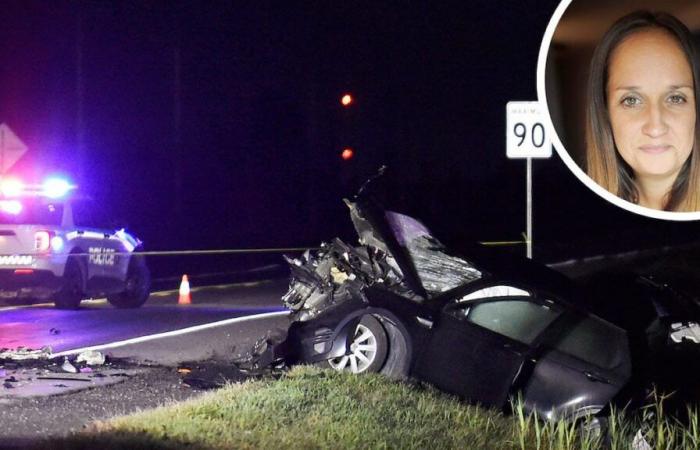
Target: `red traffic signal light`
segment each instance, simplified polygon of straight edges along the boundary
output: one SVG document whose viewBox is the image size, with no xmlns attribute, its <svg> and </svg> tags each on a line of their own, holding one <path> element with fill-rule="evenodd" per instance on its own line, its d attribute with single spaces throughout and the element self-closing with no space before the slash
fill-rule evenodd
<svg viewBox="0 0 700 450">
<path fill-rule="evenodd" d="M 347 107 L 352 104 L 354 100 L 351 94 L 347 93 L 341 97 L 341 104 L 346 107 Z"/>
<path fill-rule="evenodd" d="M 344 150 L 341 153 L 341 158 L 346 161 L 347 161 L 354 157 L 354 153 L 353 149 L 349 148 L 342 149 Z"/>
</svg>

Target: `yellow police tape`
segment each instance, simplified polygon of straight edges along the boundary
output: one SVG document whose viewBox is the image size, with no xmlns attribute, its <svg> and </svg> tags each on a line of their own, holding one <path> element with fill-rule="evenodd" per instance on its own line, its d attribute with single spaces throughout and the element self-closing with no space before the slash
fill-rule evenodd
<svg viewBox="0 0 700 450">
<path fill-rule="evenodd" d="M 481 245 L 488 246 L 497 246 L 514 245 L 527 244 L 531 241 L 528 238 L 527 233 L 524 232 L 520 234 L 524 240 L 512 241 L 485 241 L 477 242 Z"/>
<path fill-rule="evenodd" d="M 109 255 L 120 256 L 140 255 L 149 256 L 199 255 L 216 255 L 254 253 L 273 253 L 296 252 L 302 252 L 308 250 L 319 250 L 321 247 L 292 247 L 288 248 L 258 248 L 236 249 L 186 250 L 160 251 L 109 252 Z M 40 258 L 44 258 L 60 256 L 94 256 L 95 253 L 33 253 L 28 256 Z M 477 243 L 486 246 L 501 246 L 527 244 L 527 240 L 523 241 L 481 241 Z M 17 256 L 8 254 L 0 254 L 0 257 L 7 256 Z"/>
<path fill-rule="evenodd" d="M 155 256 L 184 255 L 201 255 L 224 254 L 261 253 L 272 253 L 295 252 L 300 252 L 308 250 L 317 250 L 321 247 L 297 247 L 293 248 L 271 248 L 249 249 L 226 249 L 204 250 L 154 251 L 115 252 L 109 252 L 109 255 L 122 256 L 138 255 Z M 60 256 L 95 256 L 95 254 L 106 254 L 106 252 L 99 252 L 95 253 L 32 253 L 28 256 L 39 258 L 44 258 Z M 12 256 L 0 254 L 0 256 Z"/>
<path fill-rule="evenodd" d="M 497 246 L 514 245 L 525 244 L 528 242 L 526 241 L 483 241 L 481 242 L 477 242 L 481 245 L 488 246 Z"/>
</svg>

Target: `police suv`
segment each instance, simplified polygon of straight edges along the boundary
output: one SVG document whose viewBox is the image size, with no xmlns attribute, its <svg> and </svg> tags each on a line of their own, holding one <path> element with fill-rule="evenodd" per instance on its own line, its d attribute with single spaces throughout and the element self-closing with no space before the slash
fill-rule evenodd
<svg viewBox="0 0 700 450">
<path fill-rule="evenodd" d="M 75 189 L 64 179 L 52 178 L 39 185 L 27 185 L 15 179 L 0 179 L 0 298 L 25 297 L 53 301 L 58 308 L 76 309 L 84 298 L 105 296 L 112 305 L 119 308 L 133 308 L 142 306 L 148 298 L 150 290 L 150 274 L 143 255 L 133 255 L 134 250 L 139 250 L 142 242 L 122 229 L 115 231 L 92 227 L 80 216 L 79 199 L 71 193 Z"/>
</svg>

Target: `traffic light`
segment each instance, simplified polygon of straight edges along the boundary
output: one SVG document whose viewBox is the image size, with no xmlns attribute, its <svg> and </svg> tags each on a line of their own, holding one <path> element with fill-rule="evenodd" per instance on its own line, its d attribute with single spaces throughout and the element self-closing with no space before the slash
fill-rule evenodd
<svg viewBox="0 0 700 450">
<path fill-rule="evenodd" d="M 351 117 L 348 115 L 349 111 L 341 114 L 341 141 L 345 141 L 343 149 L 340 154 L 343 161 L 348 161 L 352 159 L 354 155 L 354 149 L 347 145 L 353 141 L 350 139 L 354 133 L 353 127 L 351 126 L 350 121 Z M 350 92 L 346 92 L 340 97 L 340 102 L 343 107 L 348 110 L 354 102 L 354 98 Z"/>
<path fill-rule="evenodd" d="M 353 148 L 345 147 L 341 153 L 341 158 L 346 161 L 348 161 L 353 158 L 354 154 Z"/>
<path fill-rule="evenodd" d="M 341 103 L 344 107 L 348 107 L 352 104 L 354 100 L 351 94 L 347 93 L 341 97 Z"/>
</svg>

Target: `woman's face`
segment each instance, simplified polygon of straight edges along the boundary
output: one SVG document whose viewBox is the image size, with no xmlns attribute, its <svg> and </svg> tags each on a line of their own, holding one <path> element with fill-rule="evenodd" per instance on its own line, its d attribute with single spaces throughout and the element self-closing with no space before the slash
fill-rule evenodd
<svg viewBox="0 0 700 450">
<path fill-rule="evenodd" d="M 682 49 L 674 37 L 661 29 L 649 29 L 632 34 L 619 43 L 610 55 L 607 86 L 607 102 L 615 144 L 621 156 L 631 167 L 638 182 L 649 180 L 673 182 L 691 153 L 695 139 L 696 112 L 692 70 Z"/>
</svg>

